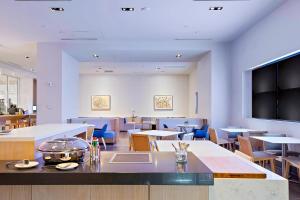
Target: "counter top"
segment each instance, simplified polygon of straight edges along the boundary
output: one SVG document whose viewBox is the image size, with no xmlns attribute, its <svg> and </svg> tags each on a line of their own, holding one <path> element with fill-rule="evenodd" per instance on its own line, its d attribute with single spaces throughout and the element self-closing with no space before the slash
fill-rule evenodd
<svg viewBox="0 0 300 200">
<path fill-rule="evenodd" d="M 232 173 L 245 171 L 244 173 L 254 172 L 252 171 L 263 172 L 266 176 L 266 178 L 261 180 L 274 180 L 285 181 L 286 179 L 256 164 L 238 156 L 230 151 L 220 146 L 215 144 L 210 141 L 182 141 L 189 144 L 189 151 L 193 152 L 195 156 L 203 162 L 212 172 L 216 173 L 222 172 L 226 170 Z M 165 141 L 157 141 L 159 151 L 164 152 L 171 152 L 175 150 L 172 146 L 173 141 L 163 140 Z M 227 159 L 226 166 L 222 166 L 218 163 L 217 166 L 215 161 L 221 160 L 225 160 L 223 159 Z M 233 167 L 230 167 L 231 162 Z M 233 165 L 235 162 L 238 165 Z"/>
<path fill-rule="evenodd" d="M 110 160 L 116 152 L 101 152 L 101 162 L 92 164 L 91 165 L 86 157 L 86 162 L 80 164 L 77 169 L 70 171 L 58 171 L 53 165 L 44 166 L 43 161 L 39 160 L 40 164 L 37 168 L 22 170 L 15 169 L 12 165 L 7 166 L 5 161 L 0 161 L 0 185 L 149 185 L 147 184 L 156 185 L 213 185 L 214 181 L 212 172 L 192 153 L 188 153 L 188 164 L 176 164 L 175 159 L 175 154 L 171 152 L 155 152 L 151 153 L 152 157 L 152 163 L 128 163 L 124 164 L 110 163 Z"/>
<path fill-rule="evenodd" d="M 0 141 L 11 140 L 32 140 L 36 141 L 48 139 L 52 139 L 53 137 L 57 138 L 58 137 L 72 137 L 77 134 L 86 131 L 87 127 L 92 125 L 84 124 L 44 124 L 42 125 L 32 126 L 30 127 L 20 128 L 12 130 L 9 134 L 5 135 L 0 135 Z"/>
</svg>

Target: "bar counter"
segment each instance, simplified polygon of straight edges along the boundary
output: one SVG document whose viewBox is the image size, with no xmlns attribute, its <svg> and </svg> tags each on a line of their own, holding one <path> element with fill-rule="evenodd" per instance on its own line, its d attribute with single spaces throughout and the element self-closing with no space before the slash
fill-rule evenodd
<svg viewBox="0 0 300 200">
<path fill-rule="evenodd" d="M 54 165 L 44 165 L 43 161 L 39 159 L 40 164 L 38 167 L 30 169 L 16 169 L 13 165 L 6 161 L 0 161 L 0 185 L 150 185 L 213 185 L 213 173 L 192 153 L 188 153 L 188 162 L 185 164 L 176 164 L 175 159 L 175 154 L 171 152 L 157 152 L 151 153 L 152 157 L 152 163 L 110 163 L 110 160 L 115 153 L 111 152 L 101 152 L 101 158 L 100 162 L 94 163 L 91 164 L 86 157 L 85 162 L 80 164 L 78 168 L 68 171 L 60 171 L 56 169 Z"/>
<path fill-rule="evenodd" d="M 17 170 L 7 166 L 5 161 L 0 161 L 0 199 L 7 200 L 87 200 L 98 200 L 102 199 L 109 200 L 181 200 L 185 198 L 191 200 L 209 200 L 209 187 L 213 185 L 214 181 L 212 172 L 192 153 L 188 153 L 188 163 L 185 165 L 177 165 L 175 161 L 175 154 L 172 152 L 158 152 L 152 153 L 152 163 L 129 163 L 124 164 L 117 163 L 111 164 L 110 161 L 114 153 L 106 152 L 102 152 L 100 165 L 91 164 L 87 161 L 76 169 L 71 171 L 59 171 L 52 166 L 44 167 L 43 162 L 36 168 L 24 170 Z"/>
</svg>

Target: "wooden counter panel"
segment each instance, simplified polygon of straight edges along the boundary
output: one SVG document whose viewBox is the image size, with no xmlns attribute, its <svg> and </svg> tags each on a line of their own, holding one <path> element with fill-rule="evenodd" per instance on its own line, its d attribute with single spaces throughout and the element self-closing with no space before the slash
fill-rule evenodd
<svg viewBox="0 0 300 200">
<path fill-rule="evenodd" d="M 158 186 L 160 185 L 153 185 L 155 186 L 150 186 L 150 199 L 148 200 L 208 200 L 209 198 L 209 187 L 207 186 L 174 186 L 164 185 Z"/>
<path fill-rule="evenodd" d="M 76 186 L 66 185 L 45 185 L 41 186 L 32 186 L 32 200 L 90 200 L 91 193 L 90 192 L 90 187 L 92 186 L 86 186 L 80 185 Z"/>
<path fill-rule="evenodd" d="M 34 160 L 35 144 L 36 143 L 32 140 L 33 141 L 0 141 L 0 160 L 21 160 L 25 159 Z"/>
<path fill-rule="evenodd" d="M 30 200 L 32 199 L 31 194 L 31 186 L 0 186 L 0 199 L 3 200 Z"/>
<path fill-rule="evenodd" d="M 129 185 L 131 186 L 125 185 L 103 185 L 101 186 L 92 186 L 91 191 L 91 200 L 104 200 L 102 199 L 109 200 L 148 200 L 148 186 L 146 185 Z"/>
</svg>

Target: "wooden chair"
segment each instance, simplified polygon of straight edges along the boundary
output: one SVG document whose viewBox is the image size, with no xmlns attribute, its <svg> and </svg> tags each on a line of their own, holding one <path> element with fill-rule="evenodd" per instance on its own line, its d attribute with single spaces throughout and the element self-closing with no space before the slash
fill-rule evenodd
<svg viewBox="0 0 300 200">
<path fill-rule="evenodd" d="M 150 141 L 148 135 L 137 134 L 133 134 L 131 135 L 132 145 L 132 150 L 135 151 L 151 151 Z"/>
<path fill-rule="evenodd" d="M 285 170 L 284 177 L 288 179 L 289 178 L 290 166 L 292 166 L 296 168 L 297 169 L 298 177 L 299 181 L 300 179 L 300 157 L 284 157 L 286 158 L 282 158 L 286 161 L 286 166 Z"/>
<path fill-rule="evenodd" d="M 257 151 L 253 152 L 251 144 L 249 138 L 238 136 L 238 140 L 240 145 L 240 149 L 239 151 L 249 156 L 253 162 L 258 162 L 259 164 L 260 165 L 264 167 L 266 163 L 266 162 L 270 162 L 271 168 L 272 171 L 275 172 L 275 160 L 276 156 L 267 153 L 263 151 Z"/>
<path fill-rule="evenodd" d="M 237 150 L 236 149 L 234 153 L 238 156 L 245 159 L 250 161 L 253 162 L 253 158 Z"/>
<path fill-rule="evenodd" d="M 211 128 L 209 128 L 208 133 L 209 131 L 210 141 L 212 141 L 214 143 L 224 147 L 230 150 L 234 149 L 233 148 L 233 143 L 234 145 L 233 141 L 229 141 L 225 139 L 221 138 L 219 138 L 215 129 Z"/>
<path fill-rule="evenodd" d="M 132 146 L 132 140 L 131 135 L 137 133 L 141 132 L 141 129 L 131 129 L 126 132 L 128 132 L 129 140 L 129 151 L 132 150 L 133 146 L 132 148 L 133 144 Z"/>
</svg>

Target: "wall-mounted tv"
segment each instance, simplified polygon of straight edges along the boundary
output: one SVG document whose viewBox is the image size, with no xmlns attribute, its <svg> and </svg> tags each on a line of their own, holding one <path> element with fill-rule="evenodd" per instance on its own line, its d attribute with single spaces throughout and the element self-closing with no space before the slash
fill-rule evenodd
<svg viewBox="0 0 300 200">
<path fill-rule="evenodd" d="M 269 119 L 281 120 L 296 121 L 300 121 L 300 55 L 298 52 L 297 54 L 287 57 L 263 66 L 256 69 L 252 71 L 252 118 Z"/>
</svg>

